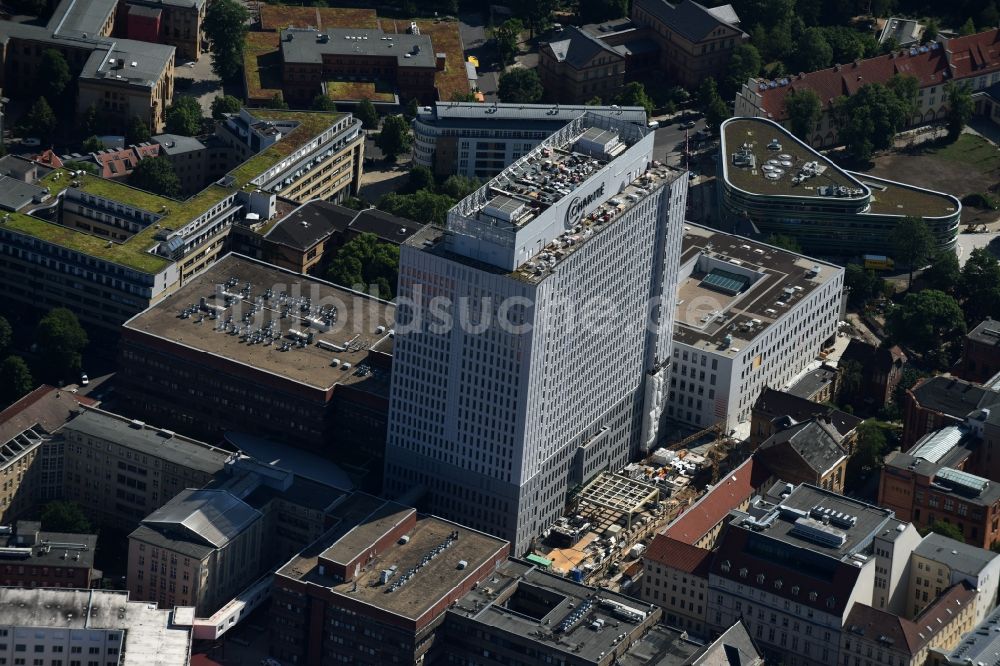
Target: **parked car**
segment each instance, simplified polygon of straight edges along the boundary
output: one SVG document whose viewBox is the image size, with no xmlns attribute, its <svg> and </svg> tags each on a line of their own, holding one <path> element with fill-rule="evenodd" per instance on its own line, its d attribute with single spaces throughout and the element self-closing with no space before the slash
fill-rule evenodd
<svg viewBox="0 0 1000 666">
<path fill-rule="evenodd" d="M 89 378 L 87 374 L 85 373 L 81 373 L 80 378 L 80 382 L 79 382 L 81 386 L 87 386 L 89 383 Z"/>
<path fill-rule="evenodd" d="M 692 120 L 689 120 L 682 123 L 678 126 L 682 129 L 689 129 L 693 128 L 696 124 L 696 121 Z"/>
<path fill-rule="evenodd" d="M 39 138 L 30 137 L 22 139 L 22 145 L 30 147 L 37 147 L 41 145 L 41 141 Z"/>
</svg>

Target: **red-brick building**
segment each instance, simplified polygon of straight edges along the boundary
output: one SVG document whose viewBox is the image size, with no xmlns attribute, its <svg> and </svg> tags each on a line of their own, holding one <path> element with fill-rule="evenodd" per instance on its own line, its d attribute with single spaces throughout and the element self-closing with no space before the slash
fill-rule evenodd
<svg viewBox="0 0 1000 666">
<path fill-rule="evenodd" d="M 985 382 L 1000 372 L 1000 322 L 988 319 L 982 322 L 966 335 L 964 343 L 962 356 L 957 374 L 966 380 L 980 383 Z"/>
<path fill-rule="evenodd" d="M 964 422 L 968 415 L 981 409 L 1000 405 L 1000 392 L 955 377 L 943 376 L 921 379 L 911 388 L 907 390 L 903 405 L 904 425 L 901 445 L 905 449 L 911 447 L 924 435 L 949 425 L 954 425 Z"/>
<path fill-rule="evenodd" d="M 0 548 L 4 556 L 0 564 L 0 585 L 7 587 L 56 587 L 86 589 L 95 585 L 101 579 L 101 572 L 94 569 L 94 557 L 98 535 L 45 532 L 41 531 L 41 523 L 30 521 L 18 521 L 12 531 L 9 527 L 0 528 L 0 543 L 7 544 Z"/>
</svg>

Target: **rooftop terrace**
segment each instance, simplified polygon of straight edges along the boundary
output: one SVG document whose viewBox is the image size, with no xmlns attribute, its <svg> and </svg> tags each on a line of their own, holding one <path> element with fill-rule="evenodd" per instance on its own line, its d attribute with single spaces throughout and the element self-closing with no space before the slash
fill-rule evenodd
<svg viewBox="0 0 1000 666">
<path fill-rule="evenodd" d="M 737 353 L 813 291 L 825 284 L 841 269 L 836 266 L 762 243 L 692 224 L 685 226 L 680 266 L 693 268 L 689 274 L 683 273 L 678 288 L 678 301 L 674 341 L 732 356 Z"/>
<path fill-rule="evenodd" d="M 260 120 L 296 122 L 297 126 L 279 141 L 231 170 L 232 184 L 225 186 L 213 183 L 200 192 L 183 201 L 165 197 L 131 187 L 120 182 L 86 174 L 74 175 L 67 169 L 56 169 L 39 182 L 54 196 L 70 188 L 150 212 L 161 217 L 157 222 L 162 228 L 179 229 L 229 196 L 246 187 L 250 182 L 338 121 L 345 114 L 254 109 L 251 113 Z M 123 242 L 117 242 L 21 213 L 12 213 L 6 218 L 0 216 L 3 226 L 73 250 L 146 273 L 157 273 L 172 263 L 169 259 L 150 253 L 158 242 L 154 237 L 159 231 L 153 223 Z"/>
<path fill-rule="evenodd" d="M 231 253 L 163 300 L 126 322 L 123 326 L 176 344 L 323 390 L 339 385 L 364 383 L 364 389 L 388 392 L 388 378 L 365 362 L 371 351 L 391 353 L 394 306 L 372 297 Z"/>
</svg>

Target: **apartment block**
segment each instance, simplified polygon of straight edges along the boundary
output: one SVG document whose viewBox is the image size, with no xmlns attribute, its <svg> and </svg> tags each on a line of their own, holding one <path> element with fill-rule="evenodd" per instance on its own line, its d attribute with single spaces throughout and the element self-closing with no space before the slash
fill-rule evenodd
<svg viewBox="0 0 1000 666">
<path fill-rule="evenodd" d="M 394 497 L 420 485 L 428 510 L 511 541 L 515 552 L 525 552 L 531 539 L 562 515 L 568 490 L 607 469 L 619 469 L 656 443 L 668 383 L 673 309 L 659 304 L 673 300 L 687 183 L 681 172 L 652 164 L 653 135 L 648 129 L 596 114 L 585 114 L 560 130 L 450 211 L 446 230 L 428 226 L 401 247 L 399 297 L 415 304 L 400 314 L 393 351 L 394 373 L 386 454 L 386 489 Z M 598 358 L 616 358 L 616 372 L 592 374 L 579 371 Z M 586 314 L 611 304 L 616 312 L 593 321 Z M 449 319 L 441 323 L 437 303 L 444 301 Z M 481 315 L 468 319 L 469 306 Z"/>
<path fill-rule="evenodd" d="M 146 42 L 156 42 L 175 46 L 178 59 L 196 61 L 208 49 L 204 32 L 204 21 L 209 0 L 126 0 L 122 10 L 125 14 L 126 32 L 130 38 Z"/>
<path fill-rule="evenodd" d="M 860 418 L 829 406 L 790 393 L 765 387 L 760 393 L 752 408 L 750 442 L 751 446 L 755 447 L 782 429 L 795 424 L 815 419 L 827 422 L 834 426 L 839 437 L 838 442 L 847 452 L 852 452 L 857 438 L 857 427 L 863 422 Z"/>
<path fill-rule="evenodd" d="M 681 629 L 692 635 L 706 637 L 711 635 L 707 622 L 708 600 L 708 576 L 712 554 L 711 550 L 687 544 L 663 534 L 657 534 L 642 557 L 642 599 L 663 609 L 663 622 L 669 626 Z"/>
<path fill-rule="evenodd" d="M 614 117 L 644 127 L 647 122 L 645 108 L 637 107 L 571 105 L 560 99 L 560 104 L 530 104 L 496 103 L 489 105 L 471 102 L 437 102 L 432 106 L 420 107 L 412 125 L 414 136 L 412 155 L 414 163 L 432 169 L 435 174 L 443 177 L 453 174 L 474 178 L 487 179 L 499 173 L 569 122 L 587 112 Z"/>
<path fill-rule="evenodd" d="M 6 544 L 0 548 L 4 561 L 0 566 L 0 585 L 7 587 L 72 588 L 85 589 L 98 585 L 102 573 L 94 568 L 94 559 L 97 542 L 97 534 L 44 532 L 40 522 L 20 520 L 13 527 L 0 525 L 0 543 Z"/>
<path fill-rule="evenodd" d="M 1000 576 L 1000 555 L 991 551 L 957 541 L 936 533 L 930 533 L 915 547 L 910 562 L 907 616 L 915 618 L 952 586 L 965 583 L 977 592 L 971 624 L 981 623 L 995 607 Z"/>
<path fill-rule="evenodd" d="M 132 598 L 159 602 L 167 606 L 192 606 L 200 617 L 211 615 L 261 573 L 261 545 L 264 538 L 262 513 L 227 491 L 212 489 L 189 489 L 183 491 L 145 518 L 129 536 L 127 587 Z"/>
<path fill-rule="evenodd" d="M 673 354 L 667 415 L 684 424 L 705 427 L 721 423 L 727 431 L 749 419 L 756 399 L 767 387 L 786 385 L 817 357 L 825 345 L 835 337 L 841 309 L 844 273 L 841 267 L 741 237 L 691 224 L 685 226 L 682 245 Z"/>
<path fill-rule="evenodd" d="M 132 530 L 138 522 L 185 489 L 204 487 L 222 470 L 232 453 L 160 428 L 97 409 L 89 409 L 59 430 L 63 460 L 63 496 L 78 503 L 87 514 L 99 524 L 122 530 Z"/>
</svg>

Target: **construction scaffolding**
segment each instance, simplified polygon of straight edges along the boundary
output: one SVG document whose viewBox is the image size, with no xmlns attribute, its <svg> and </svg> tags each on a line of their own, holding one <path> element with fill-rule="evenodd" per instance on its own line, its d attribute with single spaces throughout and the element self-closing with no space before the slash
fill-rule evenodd
<svg viewBox="0 0 1000 666">
<path fill-rule="evenodd" d="M 576 497 L 576 513 L 588 515 L 593 525 L 602 533 L 612 525 L 619 523 L 623 516 L 626 521 L 624 527 L 631 530 L 634 516 L 643 511 L 647 505 L 656 503 L 659 498 L 659 491 L 655 486 L 632 479 L 625 475 L 602 472 L 583 488 Z"/>
</svg>

